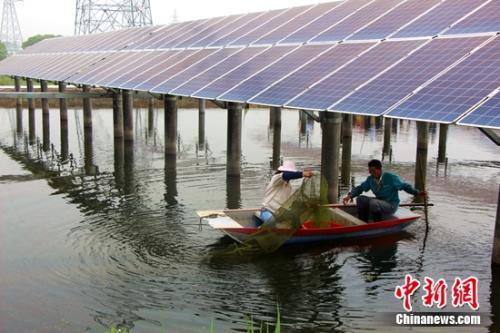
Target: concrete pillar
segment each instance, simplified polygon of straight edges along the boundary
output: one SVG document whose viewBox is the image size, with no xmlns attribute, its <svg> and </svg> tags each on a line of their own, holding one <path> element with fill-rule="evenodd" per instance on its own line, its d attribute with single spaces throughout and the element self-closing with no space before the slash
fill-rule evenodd
<svg viewBox="0 0 500 333">
<path fill-rule="evenodd" d="M 240 176 L 241 172 L 241 142 L 242 120 L 242 105 L 238 103 L 229 103 L 228 106 L 227 137 L 227 176 Z"/>
<path fill-rule="evenodd" d="M 389 155 L 390 154 L 391 142 L 391 137 L 392 119 L 390 118 L 385 118 L 384 125 L 384 135 L 383 152 L 383 156 Z"/>
<path fill-rule="evenodd" d="M 329 112 L 322 112 L 322 139 L 321 162 L 321 172 L 322 176 L 326 182 L 323 186 L 328 186 L 328 199 L 329 203 L 337 203 L 339 194 L 338 185 L 339 173 L 340 137 L 342 117 L 339 113 Z"/>
<path fill-rule="evenodd" d="M 426 190 L 426 182 L 428 147 L 428 138 L 429 134 L 428 127 L 428 123 L 424 122 L 417 122 L 417 144 L 416 159 L 415 182 L 415 187 L 420 191 Z"/>
<path fill-rule="evenodd" d="M 35 121 L 35 106 L 34 99 L 30 98 L 28 100 L 28 115 L 29 137 L 29 143 L 34 145 L 35 141 L 36 124 Z M 31 78 L 27 78 L 26 80 L 27 84 L 27 92 L 34 92 L 33 80 Z"/>
<path fill-rule="evenodd" d="M 178 201 L 176 198 L 178 196 L 177 183 L 177 172 L 176 168 L 177 164 L 177 159 L 176 155 L 165 155 L 165 193 L 164 197 L 167 204 L 167 206 L 172 206 L 177 205 Z"/>
<path fill-rule="evenodd" d="M 114 92 L 113 95 L 113 122 L 114 134 L 114 138 L 119 138 L 123 140 L 124 132 L 123 134 L 124 129 L 123 120 L 122 99 L 120 93 Z"/>
<path fill-rule="evenodd" d="M 353 114 L 342 114 L 342 155 L 341 178 L 341 183 L 344 185 L 350 185 L 351 164 L 352 146 L 352 128 Z"/>
<path fill-rule="evenodd" d="M 43 150 L 47 152 L 50 148 L 50 119 L 48 99 L 47 98 L 41 98 L 42 112 L 43 135 Z M 48 92 L 48 88 L 47 81 L 43 80 L 40 80 L 41 93 L 42 92 Z"/>
<path fill-rule="evenodd" d="M 16 101 L 16 130 L 18 134 L 21 134 L 23 130 L 23 126 L 22 107 L 22 102 L 21 98 L 17 98 Z M 21 92 L 21 86 L 20 77 L 16 76 L 14 78 L 15 87 L 15 91 L 17 92 Z"/>
<path fill-rule="evenodd" d="M 136 192 L 134 172 L 135 157 L 134 154 L 134 140 L 123 140 L 124 146 L 124 194 L 132 194 Z"/>
<path fill-rule="evenodd" d="M 270 109 L 269 112 L 269 129 L 272 129 L 273 128 L 274 120 L 274 116 L 275 116 L 273 112 L 272 113 L 272 109 Z"/>
<path fill-rule="evenodd" d="M 305 136 L 307 133 L 307 120 L 308 116 L 305 112 L 301 111 L 299 111 L 300 129 L 300 134 L 301 136 Z"/>
<path fill-rule="evenodd" d="M 67 100 L 63 98 L 59 99 L 60 115 L 60 127 L 61 149 L 61 158 L 63 161 L 68 159 L 69 150 L 68 139 L 68 125 L 67 104 Z M 66 84 L 63 82 L 58 82 L 58 91 L 62 93 L 66 92 Z"/>
<path fill-rule="evenodd" d="M 91 99 L 84 96 L 83 101 L 83 112 L 84 128 L 92 127 L 92 108 Z M 84 93 L 86 93 L 90 92 L 90 87 L 85 85 L 82 89 Z"/>
<path fill-rule="evenodd" d="M 444 163 L 446 159 L 446 147 L 447 141 L 448 129 L 449 125 L 447 124 L 440 124 L 439 135 L 438 157 L 438 163 Z"/>
<path fill-rule="evenodd" d="M 280 166 L 281 144 L 281 108 L 275 107 L 271 107 L 270 113 L 274 113 L 273 136 L 273 144 L 272 167 L 274 171 Z"/>
<path fill-rule="evenodd" d="M 177 153 L 177 97 L 170 95 L 164 95 L 164 106 L 165 138 L 165 155 L 170 156 L 175 156 Z"/>
<path fill-rule="evenodd" d="M 123 117 L 124 133 L 124 141 L 134 141 L 133 122 L 133 96 L 129 90 L 122 90 Z"/>
<path fill-rule="evenodd" d="M 206 101 L 203 99 L 199 99 L 198 102 L 199 106 L 198 121 L 198 132 L 199 146 L 201 150 L 205 145 L 205 113 Z"/>
<path fill-rule="evenodd" d="M 492 261 L 492 265 L 500 267 L 500 185 L 499 187 L 499 191 L 497 205 L 496 221 L 495 226 L 494 235 L 493 246 Z"/>
<path fill-rule="evenodd" d="M 95 175 L 96 173 L 95 167 L 93 161 L 93 135 L 92 112 L 91 98 L 83 97 L 83 114 L 84 136 L 84 167 L 86 175 Z M 90 87 L 85 85 L 82 88 L 83 93 L 90 92 Z"/>
<path fill-rule="evenodd" d="M 148 136 L 152 136 L 153 135 L 154 127 L 154 100 L 153 98 L 149 98 L 148 101 Z"/>
<path fill-rule="evenodd" d="M 236 209 L 241 208 L 241 177 L 237 176 L 229 176 L 229 174 L 226 178 L 226 207 L 229 209 Z"/>
</svg>

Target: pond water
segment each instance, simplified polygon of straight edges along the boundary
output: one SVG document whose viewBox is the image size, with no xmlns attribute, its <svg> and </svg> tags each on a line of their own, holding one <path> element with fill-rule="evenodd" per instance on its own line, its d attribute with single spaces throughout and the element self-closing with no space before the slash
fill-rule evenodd
<svg viewBox="0 0 500 333">
<path fill-rule="evenodd" d="M 84 143 L 82 109 L 69 110 L 69 131 L 68 146 L 72 161 L 60 163 L 59 111 L 53 108 L 50 121 L 52 150 L 45 152 L 36 144 L 28 144 L 28 111 L 23 112 L 24 132 L 16 135 L 15 110 L 1 109 L 0 118 L 0 332 L 102 332 L 113 325 L 139 332 L 209 332 L 212 321 L 217 332 L 246 331 L 249 315 L 256 321 L 274 322 L 279 304 L 282 332 L 347 332 L 404 330 L 392 323 L 390 315 L 403 310 L 402 301 L 394 297 L 394 287 L 402 284 L 406 273 L 423 282 L 424 277 L 444 278 L 451 289 L 454 278 L 474 276 L 479 279 L 480 326 L 439 328 L 439 331 L 500 331 L 500 278 L 492 273 L 490 261 L 500 173 L 499 149 L 477 129 L 452 126 L 448 133 L 448 167 L 436 164 L 438 132 L 435 126 L 431 127 L 428 170 L 428 191 L 435 206 L 430 209 L 428 235 L 422 218 L 402 234 L 370 241 L 286 247 L 273 254 L 252 258 L 234 257 L 221 260 L 212 251 L 232 242 L 206 226 L 200 228 L 196 210 L 259 206 L 265 186 L 271 174 L 272 136 L 269 130 L 269 110 L 253 109 L 244 112 L 242 142 L 242 174 L 240 179 L 226 178 L 226 110 L 206 109 L 206 147 L 198 149 L 197 111 L 183 108 L 178 113 L 179 151 L 177 160 L 165 160 L 163 152 L 163 110 L 155 110 L 154 130 L 148 131 L 147 111 L 139 108 L 134 117 L 136 138 L 133 146 L 126 145 L 123 160 L 114 156 L 112 110 L 98 109 L 93 111 L 93 149 Z M 320 170 L 321 128 L 310 120 L 301 134 L 298 111 L 283 110 L 281 157 L 294 160 L 300 168 Z M 379 120 L 359 117 L 354 122 L 352 156 L 354 182 L 358 183 L 366 177 L 368 160 L 381 157 L 384 133 Z M 393 127 L 391 161 L 386 160 L 385 167 L 413 184 L 415 169 L 416 127 L 414 122 L 396 121 Z M 420 300 L 423 293 L 420 289 L 414 296 L 413 310 L 427 311 Z M 36 134 L 41 142 L 42 128 L 41 110 L 36 110 Z M 445 311 L 455 311 L 449 298 Z M 401 192 L 402 203 L 412 198 Z"/>
</svg>

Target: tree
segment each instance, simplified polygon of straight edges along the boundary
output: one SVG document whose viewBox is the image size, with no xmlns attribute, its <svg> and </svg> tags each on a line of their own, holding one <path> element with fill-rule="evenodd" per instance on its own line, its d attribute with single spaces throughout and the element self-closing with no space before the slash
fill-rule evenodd
<svg viewBox="0 0 500 333">
<path fill-rule="evenodd" d="M 30 37 L 25 41 L 23 42 L 22 47 L 24 49 L 41 41 L 45 39 L 57 37 L 59 37 L 62 35 L 47 34 L 43 34 L 45 35 L 35 35 Z"/>
<path fill-rule="evenodd" d="M 3 42 L 0 42 L 0 60 L 1 60 L 5 59 L 8 55 L 8 53 L 7 48 Z"/>
</svg>

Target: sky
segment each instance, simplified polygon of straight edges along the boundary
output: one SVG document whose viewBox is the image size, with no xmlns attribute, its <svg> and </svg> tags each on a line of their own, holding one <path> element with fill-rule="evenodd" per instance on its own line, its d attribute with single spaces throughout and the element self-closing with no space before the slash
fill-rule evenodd
<svg viewBox="0 0 500 333">
<path fill-rule="evenodd" d="M 319 2 L 330 2 L 334 0 L 222 0 L 150 0 L 153 16 L 153 24 L 166 24 L 170 23 L 176 10 L 179 21 L 198 19 L 233 14 L 259 11 L 318 3 Z M 76 0 L 23 0 L 16 3 L 17 13 L 21 28 L 22 35 L 24 40 L 36 34 L 49 34 L 72 35 L 74 30 Z"/>
</svg>

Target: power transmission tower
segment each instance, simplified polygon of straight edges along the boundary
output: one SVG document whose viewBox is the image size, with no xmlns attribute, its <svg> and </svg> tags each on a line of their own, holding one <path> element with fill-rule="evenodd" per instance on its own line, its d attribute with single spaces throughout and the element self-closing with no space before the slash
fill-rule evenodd
<svg viewBox="0 0 500 333">
<path fill-rule="evenodd" d="M 152 25 L 152 17 L 150 4 L 150 0 L 76 0 L 76 7 L 75 26 L 74 35 L 82 35 L 117 30 L 130 27 L 135 27 L 148 26 Z"/>
<path fill-rule="evenodd" d="M 4 0 L 3 3 L 2 18 L 0 32 L 0 39 L 5 45 L 9 54 L 16 53 L 22 49 L 22 44 L 23 40 L 18 20 L 14 2 L 22 0 Z"/>
</svg>

